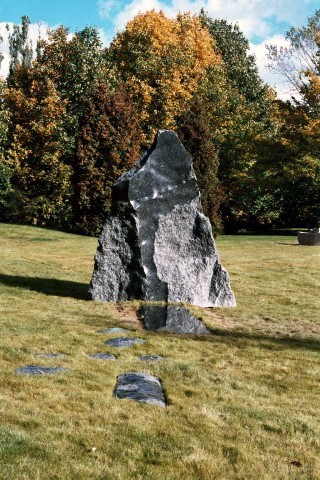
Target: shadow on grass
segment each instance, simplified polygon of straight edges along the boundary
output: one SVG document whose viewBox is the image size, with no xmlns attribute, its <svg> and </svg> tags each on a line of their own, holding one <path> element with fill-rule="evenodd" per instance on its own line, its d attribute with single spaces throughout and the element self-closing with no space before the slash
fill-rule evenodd
<svg viewBox="0 0 320 480">
<path fill-rule="evenodd" d="M 300 244 L 296 243 L 280 242 L 275 242 L 275 244 L 280 245 L 295 246 L 299 246 L 300 248 Z"/>
<path fill-rule="evenodd" d="M 285 337 L 278 337 L 266 335 L 243 332 L 231 331 L 226 330 L 218 328 L 212 328 L 208 327 L 213 335 L 221 337 L 224 339 L 230 339 L 231 342 L 236 342 L 240 340 L 248 341 L 252 341 L 259 342 L 261 348 L 273 349 L 274 347 L 298 349 L 304 349 L 316 351 L 320 351 L 320 340 L 311 338 Z"/>
<path fill-rule="evenodd" d="M 16 287 L 25 289 L 48 295 L 64 297 L 69 297 L 81 300 L 89 300 L 90 298 L 88 291 L 88 284 L 64 280 L 37 277 L 17 276 L 0 274 L 0 283 L 4 284 L 11 287 Z"/>
</svg>

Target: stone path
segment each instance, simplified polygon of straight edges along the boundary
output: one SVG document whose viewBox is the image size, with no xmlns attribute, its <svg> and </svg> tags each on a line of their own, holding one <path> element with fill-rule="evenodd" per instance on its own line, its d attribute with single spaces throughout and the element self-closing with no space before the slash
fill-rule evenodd
<svg viewBox="0 0 320 480">
<path fill-rule="evenodd" d="M 178 333 L 210 334 L 210 332 L 201 321 L 192 315 L 190 311 L 183 307 L 176 307 L 170 306 L 160 307 L 151 305 L 144 308 L 141 313 L 145 324 L 148 330 L 159 331 L 166 331 Z M 129 398 L 139 402 L 147 403 L 165 407 L 166 401 L 160 380 L 157 378 L 144 372 L 128 372 L 118 376 L 113 394 L 118 399 Z M 15 372 L 20 375 L 48 375 L 66 372 L 68 369 L 61 367 L 50 367 L 35 365 L 27 365 L 16 369 Z M 106 340 L 104 344 L 114 348 L 128 348 L 134 345 L 146 343 L 146 340 L 134 337 L 125 336 Z M 98 353 L 88 354 L 89 358 L 97 360 L 117 360 L 116 356 L 106 352 L 96 352 Z M 109 334 L 129 334 L 130 330 L 117 327 L 97 330 L 97 333 Z M 159 355 L 143 355 L 138 358 L 145 362 L 157 362 L 164 358 Z M 51 353 L 42 352 L 35 354 L 47 358 L 52 358 L 63 357 L 62 353 Z"/>
</svg>

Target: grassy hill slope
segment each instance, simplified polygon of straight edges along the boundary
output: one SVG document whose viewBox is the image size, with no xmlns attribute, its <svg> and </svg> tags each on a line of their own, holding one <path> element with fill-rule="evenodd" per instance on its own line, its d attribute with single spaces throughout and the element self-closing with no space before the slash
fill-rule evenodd
<svg viewBox="0 0 320 480">
<path fill-rule="evenodd" d="M 215 334 L 209 337 L 151 333 L 144 331 L 136 314 L 137 301 L 118 305 L 94 302 L 87 299 L 87 287 L 91 277 L 97 239 L 32 227 L 0 224 L 0 410 L 0 479 L 122 480 L 233 479 L 253 480 L 320 479 L 320 425 L 319 416 L 320 394 L 320 247 L 299 247 L 294 237 L 276 237 L 230 236 L 217 238 L 217 244 L 223 265 L 228 269 L 238 304 L 236 308 L 192 309 Z M 130 371 L 144 371 L 161 378 L 170 405 L 163 408 L 113 398 L 112 394 L 117 375 Z M 99 329 L 114 326 L 132 329 L 132 335 L 147 340 L 145 344 L 122 350 L 105 347 L 104 341 L 113 336 L 96 333 Z M 55 376 L 19 376 L 14 373 L 17 367 L 36 364 L 67 367 L 69 371 Z M 118 360 L 106 362 L 91 360 L 88 354 L 102 351 L 114 353 Z M 165 356 L 161 362 L 143 363 L 138 357 L 144 354 Z M 38 353 L 63 353 L 62 358 L 43 358 Z"/>
</svg>

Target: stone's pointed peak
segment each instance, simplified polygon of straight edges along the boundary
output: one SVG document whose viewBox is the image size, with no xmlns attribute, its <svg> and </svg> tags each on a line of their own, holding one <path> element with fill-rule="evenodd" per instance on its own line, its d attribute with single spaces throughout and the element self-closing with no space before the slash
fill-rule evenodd
<svg viewBox="0 0 320 480">
<path fill-rule="evenodd" d="M 230 287 L 228 274 L 220 265 L 209 220 L 203 215 L 198 187 L 192 165 L 192 160 L 174 131 L 160 129 L 149 151 L 142 156 L 134 168 L 122 176 L 113 188 L 112 208 L 103 230 L 95 260 L 95 268 L 91 284 L 92 299 L 106 301 L 120 301 L 132 299 L 141 299 L 149 301 L 184 302 L 200 306 L 235 306 L 235 300 Z"/>
<path fill-rule="evenodd" d="M 175 140 L 177 141 L 183 146 L 177 134 L 172 130 L 165 129 L 162 129 L 158 130 L 157 134 L 156 134 L 154 142 L 155 142 L 161 138 L 161 139 L 164 138 L 168 139 L 171 138 L 171 140 Z"/>
<path fill-rule="evenodd" d="M 191 169 L 192 159 L 181 142 L 178 136 L 174 131 L 162 129 L 158 131 L 151 146 L 139 159 L 132 169 L 125 173 L 116 181 L 115 185 L 125 182 L 130 181 L 140 173 L 144 169 L 150 165 L 150 167 L 154 173 L 157 169 L 161 173 L 165 168 L 169 173 L 171 169 L 172 173 L 178 168 L 180 174 L 184 164 L 186 168 Z M 193 169 L 189 176 L 194 177 Z"/>
</svg>

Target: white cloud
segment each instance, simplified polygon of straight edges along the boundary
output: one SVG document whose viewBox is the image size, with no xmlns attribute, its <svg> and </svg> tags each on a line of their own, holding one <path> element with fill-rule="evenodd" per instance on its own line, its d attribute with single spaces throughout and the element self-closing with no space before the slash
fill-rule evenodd
<svg viewBox="0 0 320 480">
<path fill-rule="evenodd" d="M 102 45 L 102 47 L 108 47 L 110 44 L 113 38 L 113 37 L 107 34 L 104 29 L 100 28 L 98 28 L 98 31 Z"/>
<path fill-rule="evenodd" d="M 284 78 L 274 72 L 268 67 L 269 62 L 267 55 L 266 45 L 276 45 L 279 47 L 289 47 L 289 43 L 284 36 L 278 34 L 270 37 L 266 37 L 264 41 L 258 44 L 250 43 L 250 53 L 254 54 L 256 59 L 256 63 L 261 77 L 265 82 L 275 89 L 279 97 L 284 100 L 290 99 L 293 96 L 297 98 L 299 97 L 296 91 L 291 84 L 284 80 Z"/>
<path fill-rule="evenodd" d="M 168 16 L 172 18 L 179 12 L 199 13 L 202 7 L 211 18 L 225 19 L 233 23 L 237 23 L 244 34 L 251 42 L 251 51 L 255 54 L 260 74 L 265 81 L 276 89 L 281 98 L 289 98 L 292 92 L 288 84 L 283 83 L 282 79 L 266 68 L 267 62 L 265 44 L 273 43 L 280 46 L 287 44 L 284 37 L 285 29 L 290 25 L 298 26 L 306 23 L 309 12 L 313 5 L 313 0 L 172 0 L 168 2 L 164 0 L 115 0 L 98 0 L 100 15 L 112 21 L 115 30 L 122 30 L 128 21 L 132 19 L 138 14 L 154 9 L 157 11 L 162 10 Z"/>
<path fill-rule="evenodd" d="M 202 7 L 211 17 L 227 19 L 232 22 L 237 22 L 242 30 L 248 37 L 257 36 L 264 37 L 273 34 L 273 30 L 275 22 L 283 22 L 294 25 L 300 24 L 301 20 L 306 20 L 309 0 L 199 0 L 171 0 L 169 4 L 163 0 L 132 0 L 128 2 L 124 0 L 98 0 L 98 6 L 101 17 L 111 19 L 116 29 L 120 29 L 124 28 L 125 24 L 140 12 L 144 12 L 152 9 L 163 10 L 168 16 L 172 17 L 176 15 L 179 11 L 184 12 L 198 13 Z"/>
<path fill-rule="evenodd" d="M 107 19 L 111 18 L 111 11 L 112 13 L 116 9 L 120 2 L 117 2 L 117 0 L 98 0 L 98 12 L 101 18 L 107 18 Z"/>
<path fill-rule="evenodd" d="M 133 0 L 131 3 L 127 4 L 124 8 L 120 10 L 117 16 L 115 17 L 114 22 L 116 29 L 119 30 L 123 29 L 127 22 L 136 16 L 138 13 L 153 10 L 153 9 L 158 11 L 163 9 L 170 17 L 170 12 L 166 9 L 160 1 L 156 0 Z"/>
</svg>

